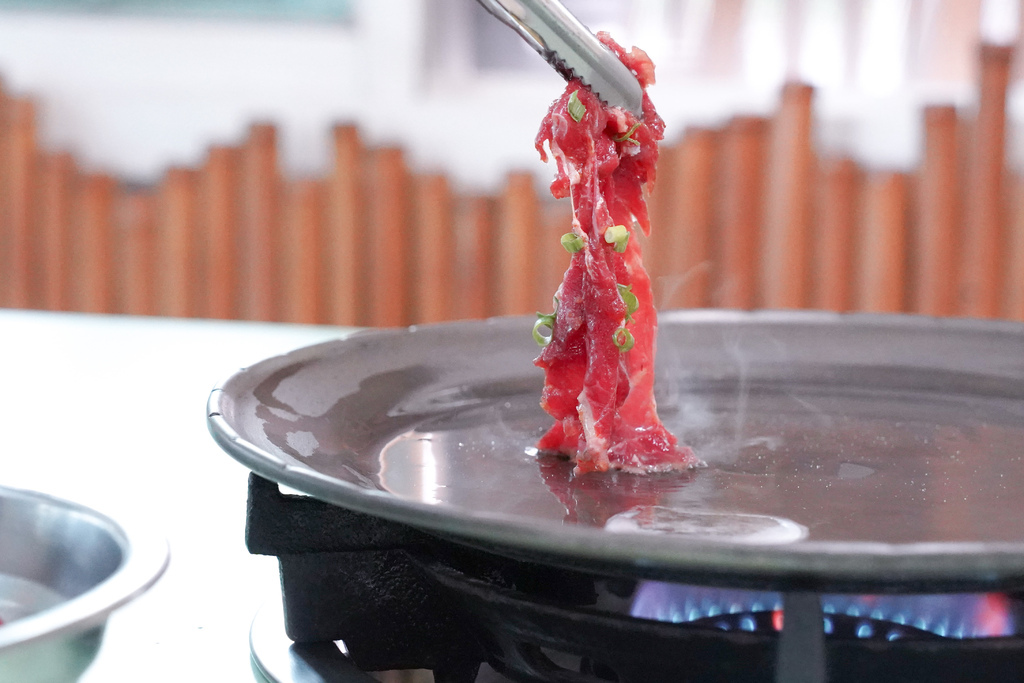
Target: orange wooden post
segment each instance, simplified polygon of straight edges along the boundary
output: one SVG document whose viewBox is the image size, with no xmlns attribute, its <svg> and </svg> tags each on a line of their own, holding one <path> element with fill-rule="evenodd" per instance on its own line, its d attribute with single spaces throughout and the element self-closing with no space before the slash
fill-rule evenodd
<svg viewBox="0 0 1024 683">
<path fill-rule="evenodd" d="M 811 302 L 815 308 L 837 311 L 846 311 L 854 306 L 854 283 L 857 228 L 861 221 L 860 217 L 862 172 L 853 160 L 846 158 L 825 160 L 822 164 L 817 197 L 817 213 L 812 274 L 813 279 Z"/>
<path fill-rule="evenodd" d="M 277 281 L 277 255 L 280 248 L 279 222 L 280 202 L 280 181 L 277 160 L 276 128 L 271 124 L 259 123 L 251 127 L 242 151 L 239 254 L 241 263 L 239 271 L 240 313 L 242 318 L 256 320 L 275 320 L 278 314 L 277 301 L 279 285 Z"/>
<path fill-rule="evenodd" d="M 1002 308 L 1002 314 L 1007 318 L 1024 321 L 1024 178 L 1018 175 L 1013 177 L 1013 197 L 1012 214 L 1008 222 L 1007 247 L 1007 263 Z"/>
<path fill-rule="evenodd" d="M 1014 199 L 1013 210 L 1008 226 L 1007 243 L 1007 275 L 1004 284 L 1004 298 L 1002 298 L 1002 315 L 1018 321 L 1024 321 L 1024 178 L 1016 176 L 1013 183 L 1014 191 Z"/>
<path fill-rule="evenodd" d="M 410 226 L 410 179 L 402 150 L 398 148 L 382 148 L 373 151 L 370 156 L 367 191 L 368 217 L 366 234 L 369 250 L 368 262 L 369 270 L 366 285 L 360 289 L 368 304 L 367 323 L 374 326 L 400 326 L 408 323 L 409 302 Z"/>
<path fill-rule="evenodd" d="M 866 182 L 864 201 L 864 221 L 862 227 L 859 259 L 858 307 L 862 310 L 878 312 L 898 312 L 905 309 L 906 297 L 907 228 L 906 223 L 907 201 L 907 180 L 905 174 L 894 172 L 876 172 L 869 175 Z"/>
<path fill-rule="evenodd" d="M 322 322 L 324 318 L 322 281 L 323 267 L 322 241 L 324 205 L 324 188 L 318 180 L 304 179 L 289 184 L 286 196 L 284 219 L 285 233 L 287 237 L 282 254 L 282 285 L 284 292 L 283 319 L 291 322 L 313 324 Z"/>
<path fill-rule="evenodd" d="M 150 191 L 132 191 L 121 187 L 117 194 L 115 204 L 115 238 L 117 259 L 116 298 L 118 311 L 134 315 L 155 315 L 157 311 L 156 294 L 157 262 L 156 227 L 156 213 L 155 198 Z"/>
<path fill-rule="evenodd" d="M 340 125 L 333 128 L 332 137 L 334 163 L 326 185 L 326 223 L 323 237 L 324 243 L 325 268 L 324 277 L 326 318 L 328 322 L 341 325 L 354 325 L 366 320 L 363 298 L 366 294 L 366 257 L 369 239 L 363 203 L 363 189 L 366 154 L 357 129 L 350 125 Z"/>
<path fill-rule="evenodd" d="M 734 118 L 725 129 L 721 147 L 717 209 L 720 219 L 716 285 L 712 293 L 714 304 L 722 307 L 749 309 L 757 305 L 758 264 L 757 260 L 763 202 L 765 143 L 768 121 L 759 117 L 743 116 Z"/>
<path fill-rule="evenodd" d="M 929 106 L 924 110 L 924 153 L 915 200 L 917 221 L 911 250 L 913 310 L 920 313 L 939 316 L 953 315 L 957 310 L 958 236 L 960 225 L 960 190 L 958 160 L 958 121 L 955 106 Z"/>
<path fill-rule="evenodd" d="M 10 111 L 12 98 L 5 90 L 3 82 L 0 80 L 0 307 L 6 307 L 11 305 L 13 285 L 12 278 L 13 269 L 11 262 L 14 238 L 11 224 L 6 207 L 10 204 L 7 198 L 8 190 L 8 171 L 5 163 L 1 163 L 8 157 L 9 137 L 8 124 L 11 119 Z"/>
<path fill-rule="evenodd" d="M 983 45 L 980 50 L 981 66 L 980 100 L 973 142 L 971 146 L 964 217 L 964 230 L 961 252 L 961 313 L 971 316 L 992 317 L 999 314 L 1003 267 L 1003 179 L 1005 159 L 1006 93 L 1013 48 L 1005 46 Z"/>
<path fill-rule="evenodd" d="M 0 177 L 2 184 L 0 207 L 7 234 L 7 242 L 0 268 L 5 270 L 6 291 L 2 295 L 6 305 L 21 308 L 30 307 L 38 298 L 33 296 L 34 265 L 33 238 L 36 203 L 36 184 L 35 180 L 37 157 L 34 103 L 29 99 L 11 98 L 0 110 L 2 118 L 3 153 L 0 157 L 4 167 Z"/>
<path fill-rule="evenodd" d="M 668 296 L 675 287 L 677 280 L 673 275 L 676 267 L 672 245 L 675 239 L 677 217 L 674 212 L 675 198 L 679 184 L 676 164 L 680 144 L 670 145 L 663 144 L 660 148 L 656 179 L 648 197 L 648 210 L 651 223 L 651 235 L 642 242 L 645 266 L 651 278 L 654 301 L 656 308 L 665 309 L 669 307 Z"/>
<path fill-rule="evenodd" d="M 195 314 L 199 288 L 205 284 L 198 281 L 197 275 L 200 271 L 196 266 L 196 202 L 197 178 L 195 170 L 182 168 L 171 168 L 166 173 L 158 191 L 157 209 L 157 310 L 162 315 L 178 317 L 189 317 Z"/>
<path fill-rule="evenodd" d="M 201 256 L 198 260 L 203 269 L 197 314 L 220 319 L 231 319 L 239 316 L 239 237 L 238 233 L 239 207 L 239 149 L 227 146 L 212 146 L 199 175 L 199 196 L 196 219 L 200 235 L 198 240 Z"/>
<path fill-rule="evenodd" d="M 414 282 L 412 289 L 412 322 L 437 322 L 451 319 L 453 310 L 453 279 L 454 263 L 453 200 L 446 176 L 437 173 L 416 177 L 414 207 L 416 229 L 412 247 L 415 256 L 413 260 Z"/>
<path fill-rule="evenodd" d="M 781 106 L 772 123 L 768 146 L 761 268 L 762 304 L 770 308 L 799 308 L 807 305 L 811 249 L 810 245 L 811 201 L 815 160 L 812 145 L 812 109 L 813 89 L 806 85 L 791 82 L 783 88 Z"/>
<path fill-rule="evenodd" d="M 457 201 L 455 215 L 456 232 L 453 315 L 458 319 L 478 319 L 494 314 L 493 292 L 494 254 L 493 245 L 496 227 L 496 200 L 486 196 L 468 196 Z"/>
<path fill-rule="evenodd" d="M 509 175 L 498 202 L 497 233 L 494 240 L 495 252 L 495 298 L 496 312 L 500 315 L 524 314 L 530 312 L 536 301 L 538 264 L 537 253 L 539 238 L 539 211 L 533 176 L 528 173 L 517 172 Z"/>
<path fill-rule="evenodd" d="M 71 305 L 71 291 L 70 280 L 71 270 L 72 208 L 77 170 L 71 154 L 65 153 L 42 155 L 40 162 L 38 232 L 38 256 L 41 296 L 40 305 L 47 310 L 68 310 Z"/>
<path fill-rule="evenodd" d="M 97 313 L 113 312 L 115 308 L 114 286 L 115 282 L 112 210 L 116 181 L 106 174 L 88 174 L 78 184 L 73 211 L 74 220 L 72 246 L 71 304 L 73 310 Z"/>
<path fill-rule="evenodd" d="M 715 227 L 716 161 L 718 146 L 718 132 L 708 129 L 695 128 L 687 131 L 675 153 L 675 187 L 667 202 L 672 219 L 661 228 L 669 228 L 667 244 L 672 264 L 672 281 L 667 290 L 664 304 L 670 307 L 707 307 L 710 303 L 711 277 L 715 267 L 713 260 L 713 236 Z"/>
</svg>

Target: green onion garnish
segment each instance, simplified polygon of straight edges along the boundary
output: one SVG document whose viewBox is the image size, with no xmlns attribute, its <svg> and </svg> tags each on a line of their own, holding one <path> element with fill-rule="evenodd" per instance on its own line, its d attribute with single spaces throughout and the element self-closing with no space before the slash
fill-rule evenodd
<svg viewBox="0 0 1024 683">
<path fill-rule="evenodd" d="M 550 343 L 555 321 L 555 314 L 544 314 L 537 312 L 537 320 L 533 328 L 533 338 L 539 346 L 543 347 Z M 541 329 L 546 327 L 551 334 L 546 335 L 542 334 Z"/>
<path fill-rule="evenodd" d="M 623 253 L 626 249 L 629 238 L 629 233 L 627 228 L 623 225 L 615 225 L 607 229 L 604 234 L 605 241 L 609 244 L 613 244 L 616 252 Z"/>
<path fill-rule="evenodd" d="M 579 100 L 577 91 L 574 91 L 570 96 L 567 107 L 568 112 L 575 122 L 579 123 L 583 119 L 586 114 L 586 106 Z"/>
<path fill-rule="evenodd" d="M 584 246 L 583 238 L 573 232 L 565 233 L 561 238 L 561 244 L 570 254 L 574 254 L 580 251 Z"/>
<path fill-rule="evenodd" d="M 632 318 L 632 314 L 638 310 L 639 304 L 637 297 L 632 293 L 631 289 L 632 285 L 628 285 L 617 284 L 618 291 L 626 307 L 627 312 L 626 317 L 627 322 L 633 322 Z"/>
<path fill-rule="evenodd" d="M 613 341 L 616 347 L 622 352 L 628 352 L 634 346 L 635 340 L 632 334 L 624 327 L 618 327 L 613 334 Z"/>
<path fill-rule="evenodd" d="M 628 142 L 632 143 L 636 145 L 640 145 L 639 141 L 632 137 L 633 134 L 638 128 L 642 123 L 638 121 L 631 127 L 627 133 L 620 137 L 614 138 L 618 142 Z"/>
</svg>

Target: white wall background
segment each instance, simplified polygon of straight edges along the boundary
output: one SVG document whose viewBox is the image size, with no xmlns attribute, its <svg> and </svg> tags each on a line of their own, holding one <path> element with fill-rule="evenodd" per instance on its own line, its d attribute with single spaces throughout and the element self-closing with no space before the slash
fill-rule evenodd
<svg viewBox="0 0 1024 683">
<path fill-rule="evenodd" d="M 402 144 L 416 168 L 448 171 L 465 189 L 493 189 L 510 168 L 532 169 L 547 177 L 531 145 L 538 122 L 563 83 L 539 61 L 511 60 L 508 69 L 482 58 L 474 34 L 493 42 L 492 30 L 511 32 L 497 24 L 483 33 L 474 0 L 356 0 L 356 20 L 349 24 L 72 15 L 0 12 L 0 71 L 9 90 L 38 97 L 42 140 L 46 146 L 72 150 L 87 168 L 110 171 L 135 182 L 153 182 L 170 164 L 196 164 L 211 143 L 237 143 L 252 120 L 269 120 L 280 124 L 283 165 L 293 174 L 319 173 L 328 164 L 327 130 L 336 121 L 357 121 L 369 142 Z M 1016 0 L 611 0 L 574 4 L 594 28 L 612 28 L 622 42 L 644 44 L 659 65 L 659 83 L 651 92 L 669 125 L 669 138 L 677 138 L 688 123 L 719 124 L 732 113 L 767 113 L 773 108 L 779 84 L 787 77 L 800 77 L 818 86 L 819 138 L 828 149 L 850 151 L 871 164 L 906 168 L 917 161 L 920 106 L 937 101 L 970 105 L 973 96 L 974 50 L 980 25 L 1002 41 L 1017 39 Z"/>
<path fill-rule="evenodd" d="M 196 164 L 211 143 L 236 143 L 254 119 L 279 123 L 282 161 L 288 171 L 299 174 L 320 172 L 328 163 L 327 132 L 334 122 L 357 121 L 369 142 L 402 144 L 408 149 L 414 166 L 447 170 L 468 186 L 495 186 L 509 166 L 538 166 L 532 147 L 532 135 L 549 102 L 561 91 L 561 80 L 547 70 L 501 87 L 428 88 L 425 76 L 424 0 L 363 0 L 354 25 L 20 13 L 0 13 L 0 70 L 9 91 L 34 95 L 40 103 L 41 139 L 46 146 L 72 150 L 87 168 L 111 171 L 139 183 L 153 181 L 169 164 Z M 519 131 L 519 135 L 495 133 L 502 130 Z"/>
</svg>

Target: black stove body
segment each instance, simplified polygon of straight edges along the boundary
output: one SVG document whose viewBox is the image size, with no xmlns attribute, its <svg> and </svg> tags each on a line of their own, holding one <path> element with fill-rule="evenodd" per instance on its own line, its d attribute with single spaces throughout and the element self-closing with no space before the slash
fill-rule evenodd
<svg viewBox="0 0 1024 683">
<path fill-rule="evenodd" d="M 251 474 L 245 539 L 251 553 L 279 557 L 286 635 L 298 644 L 344 641 L 350 659 L 362 670 L 431 669 L 437 683 L 472 683 L 482 662 L 513 680 L 567 683 L 771 682 L 998 681 L 1024 678 L 1024 638 L 1017 636 L 952 639 L 913 629 L 876 628 L 870 619 L 844 623 L 840 614 L 832 635 L 822 634 L 820 603 L 812 585 L 802 594 L 786 594 L 786 623 L 780 632 L 763 626 L 771 611 L 745 615 L 758 628 L 738 628 L 742 614 L 675 624 L 629 616 L 628 601 L 641 577 L 610 568 L 608 574 L 595 574 L 535 558 L 524 559 L 503 548 L 481 548 L 309 498 L 281 493 L 277 484 Z M 865 622 L 875 637 L 863 637 Z M 708 583 L 721 582 L 721 577 L 705 577 Z"/>
</svg>

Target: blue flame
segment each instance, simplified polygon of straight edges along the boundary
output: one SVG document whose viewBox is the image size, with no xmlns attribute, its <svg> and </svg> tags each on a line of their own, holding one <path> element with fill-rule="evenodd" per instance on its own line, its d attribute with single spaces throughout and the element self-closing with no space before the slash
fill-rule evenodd
<svg viewBox="0 0 1024 683">
<path fill-rule="evenodd" d="M 869 620 L 911 626 L 943 637 L 959 639 L 1015 635 L 1016 629 L 1006 595 L 989 593 L 984 594 L 904 595 L 861 595 L 827 594 L 822 596 L 823 626 L 826 633 L 832 633 L 834 625 L 830 616 L 837 614 L 866 620 L 856 625 L 856 637 L 867 638 L 875 637 L 875 626 Z M 723 615 L 770 612 L 782 610 L 782 598 L 780 593 L 711 588 L 651 581 L 640 582 L 634 596 L 630 614 L 635 617 L 680 623 Z M 738 627 L 743 630 L 754 630 L 757 624 L 753 618 L 741 617 Z M 894 640 L 904 636 L 898 628 L 885 631 L 884 639 Z"/>
</svg>

